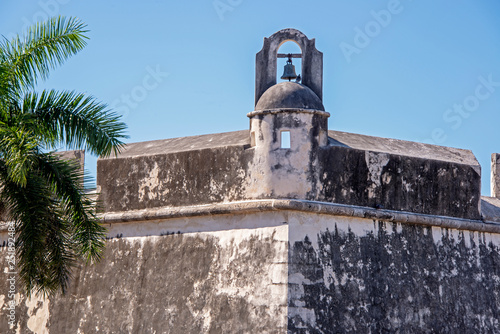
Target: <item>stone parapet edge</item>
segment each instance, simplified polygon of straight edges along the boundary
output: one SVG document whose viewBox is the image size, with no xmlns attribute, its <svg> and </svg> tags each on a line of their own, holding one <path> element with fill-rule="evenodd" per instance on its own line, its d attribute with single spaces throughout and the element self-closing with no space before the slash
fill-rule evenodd
<svg viewBox="0 0 500 334">
<path fill-rule="evenodd" d="M 270 211 L 283 211 L 287 210 L 323 214 L 328 215 L 354 217 L 380 220 L 390 222 L 411 223 L 415 224 L 491 233 L 500 233 L 500 223 L 480 220 L 472 220 L 442 216 L 430 215 L 399 211 L 388 210 L 321 202 L 290 199 L 272 199 L 268 200 L 255 200 L 182 207 L 168 207 L 122 212 L 111 212 L 100 215 L 103 222 L 108 224 L 137 221 L 153 220 L 210 215 L 239 214 Z"/>
<path fill-rule="evenodd" d="M 313 109 L 290 108 L 289 108 L 279 108 L 275 109 L 258 110 L 247 113 L 247 117 L 251 118 L 258 115 L 275 114 L 289 112 L 302 113 L 311 114 L 315 114 L 327 117 L 330 117 L 330 113 L 321 110 Z"/>
<path fill-rule="evenodd" d="M 180 207 L 166 207 L 119 212 L 111 212 L 98 215 L 104 224 L 112 224 L 139 221 L 155 220 L 212 215 L 237 214 L 272 211 L 295 211 L 337 216 L 344 216 L 380 220 L 390 222 L 408 223 L 431 226 L 492 233 L 500 233 L 500 223 L 480 220 L 472 220 L 442 216 L 421 214 L 408 212 L 338 204 L 312 201 L 289 199 L 271 199 L 267 200 L 255 200 Z M 7 222 L 0 222 L 0 232 L 7 231 Z"/>
</svg>

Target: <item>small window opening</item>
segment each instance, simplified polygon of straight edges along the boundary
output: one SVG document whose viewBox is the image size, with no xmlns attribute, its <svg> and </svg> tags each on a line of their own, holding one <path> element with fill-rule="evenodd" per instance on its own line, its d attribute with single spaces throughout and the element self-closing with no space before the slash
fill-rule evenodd
<svg viewBox="0 0 500 334">
<path fill-rule="evenodd" d="M 290 149 L 291 147 L 291 142 L 290 131 L 281 131 L 281 148 L 286 149 Z"/>
<path fill-rule="evenodd" d="M 253 130 L 251 133 L 251 144 L 250 142 L 251 147 L 255 147 L 256 146 L 255 137 L 255 133 Z"/>
</svg>

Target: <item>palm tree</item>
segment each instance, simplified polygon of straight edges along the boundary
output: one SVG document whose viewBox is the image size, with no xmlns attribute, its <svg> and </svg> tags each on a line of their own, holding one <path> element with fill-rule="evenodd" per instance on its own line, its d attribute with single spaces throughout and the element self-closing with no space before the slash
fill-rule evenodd
<svg viewBox="0 0 500 334">
<path fill-rule="evenodd" d="M 0 42 L 0 199 L 10 223 L 15 228 L 17 269 L 28 297 L 32 293 L 48 295 L 60 290 L 64 293 L 68 286 L 72 271 L 81 259 L 91 262 L 99 260 L 105 239 L 105 230 L 95 213 L 95 206 L 83 189 L 81 170 L 77 164 L 61 160 L 54 151 L 61 146 L 73 149 L 84 149 L 96 155 L 105 156 L 118 152 L 123 143 L 125 124 L 120 121 L 120 117 L 106 109 L 106 105 L 89 96 L 71 91 L 58 91 L 50 90 L 37 93 L 34 88 L 38 82 L 47 78 L 50 70 L 81 50 L 86 44 L 86 26 L 79 19 L 59 17 L 34 25 L 23 38 L 18 36 L 9 41 L 4 38 Z"/>
</svg>

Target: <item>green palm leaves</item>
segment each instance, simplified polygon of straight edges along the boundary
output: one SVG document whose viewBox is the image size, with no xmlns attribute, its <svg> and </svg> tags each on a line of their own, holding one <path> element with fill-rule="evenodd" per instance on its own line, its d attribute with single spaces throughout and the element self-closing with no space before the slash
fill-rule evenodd
<svg viewBox="0 0 500 334">
<path fill-rule="evenodd" d="M 6 207 L 8 218 L 16 223 L 16 252 L 20 276 L 28 295 L 34 292 L 47 295 L 67 288 L 72 269 L 77 265 L 79 259 L 83 258 L 89 262 L 99 260 L 104 245 L 105 231 L 95 214 L 94 205 L 85 193 L 82 184 L 83 176 L 78 164 L 62 160 L 50 151 L 63 145 L 69 148 L 85 149 L 95 155 L 106 156 L 119 151 L 126 126 L 119 120 L 119 116 L 107 110 L 105 105 L 86 95 L 69 91 L 51 91 L 34 92 L 34 87 L 40 79 L 46 79 L 51 69 L 61 64 L 85 46 L 85 25 L 75 18 L 66 19 L 59 17 L 32 27 L 24 38 L 17 37 L 10 41 L 4 40 L 0 42 L 0 199 Z"/>
</svg>

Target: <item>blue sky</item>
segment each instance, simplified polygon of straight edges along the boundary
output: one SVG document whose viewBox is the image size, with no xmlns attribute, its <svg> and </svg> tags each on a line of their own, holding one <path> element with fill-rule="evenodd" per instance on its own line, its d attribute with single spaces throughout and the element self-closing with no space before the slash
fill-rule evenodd
<svg viewBox="0 0 500 334">
<path fill-rule="evenodd" d="M 125 117 L 131 142 L 240 130 L 249 128 L 246 113 L 253 110 L 255 55 L 262 47 L 263 38 L 283 28 L 295 28 L 316 39 L 316 47 L 324 53 L 324 106 L 330 114 L 329 129 L 443 145 L 473 150 L 482 167 L 482 193 L 489 195 L 490 155 L 500 150 L 500 2 L 496 0 L 457 0 L 453 1 L 381 0 L 277 1 L 245 0 L 145 1 L 47 0 L 33 1 L 1 0 L 0 5 L 0 33 L 5 36 L 24 31 L 28 25 L 54 15 L 77 16 L 88 25 L 90 39 L 87 47 L 61 67 L 53 71 L 51 76 L 40 88 L 70 89 L 88 93 L 112 106 Z M 95 158 L 87 157 L 87 168 L 95 175 Z"/>
</svg>

